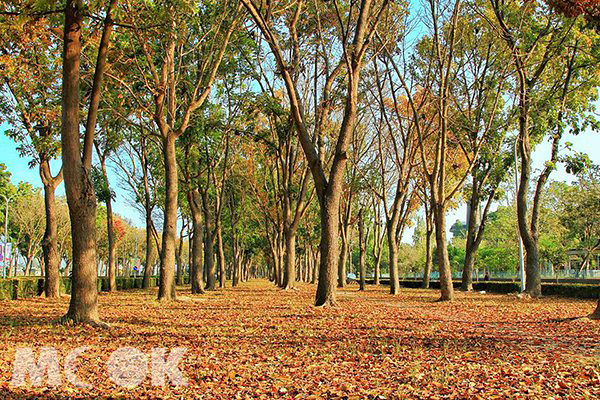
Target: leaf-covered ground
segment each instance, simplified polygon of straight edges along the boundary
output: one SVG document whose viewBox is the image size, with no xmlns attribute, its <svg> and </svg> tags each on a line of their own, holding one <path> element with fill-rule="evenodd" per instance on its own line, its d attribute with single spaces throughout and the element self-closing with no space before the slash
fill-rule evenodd
<svg viewBox="0 0 600 400">
<path fill-rule="evenodd" d="M 365 293 L 358 293 L 356 285 L 340 291 L 338 308 L 316 308 L 312 306 L 315 286 L 303 285 L 293 291 L 278 290 L 266 281 L 257 281 L 195 297 L 182 288 L 177 303 L 163 305 L 155 301 L 155 292 L 132 291 L 100 295 L 100 314 L 112 327 L 107 330 L 84 326 L 66 327 L 52 323 L 66 311 L 68 298 L 57 304 L 41 298 L 0 302 L 0 398 L 51 397 L 213 398 L 489 398 L 600 398 L 600 322 L 573 318 L 587 315 L 594 309 L 594 302 L 556 298 L 524 301 L 508 295 L 457 293 L 457 300 L 451 303 L 437 303 L 437 291 L 405 289 L 399 296 L 391 297 L 384 288 L 369 287 Z M 179 365 L 190 385 L 181 387 L 152 387 L 150 376 L 135 389 L 120 388 L 108 378 L 106 363 L 112 351 L 125 345 L 149 353 L 153 347 L 187 347 L 187 352 Z M 55 346 L 62 359 L 72 348 L 91 346 L 80 358 L 79 378 L 92 384 L 93 389 L 81 390 L 67 383 L 57 388 L 10 386 L 16 347 Z"/>
</svg>

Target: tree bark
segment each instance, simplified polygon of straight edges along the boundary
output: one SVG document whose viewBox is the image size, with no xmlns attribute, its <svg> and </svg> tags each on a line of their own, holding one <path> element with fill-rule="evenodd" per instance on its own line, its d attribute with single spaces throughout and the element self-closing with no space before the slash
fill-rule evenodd
<svg viewBox="0 0 600 400">
<path fill-rule="evenodd" d="M 60 278 L 59 274 L 60 256 L 58 252 L 57 234 L 58 234 L 55 197 L 55 191 L 56 187 L 62 178 L 62 174 L 59 174 L 59 180 L 47 179 L 50 175 L 50 169 L 49 162 L 46 160 L 40 164 L 40 174 L 44 183 L 44 193 L 46 221 L 46 225 L 42 244 L 44 263 L 44 291 L 46 298 L 60 298 Z"/>
<path fill-rule="evenodd" d="M 284 275 L 283 288 L 287 290 L 295 288 L 296 276 L 296 267 L 295 263 L 296 253 L 296 232 L 289 229 L 284 230 L 285 245 L 284 270 Z"/>
<path fill-rule="evenodd" d="M 339 204 L 341 192 L 341 185 L 337 192 L 325 198 L 320 208 L 321 229 L 320 252 L 320 261 L 318 271 L 319 272 L 315 306 L 336 305 L 335 293 L 337 280 L 337 263 L 339 255 L 338 242 L 339 208 Z"/>
<path fill-rule="evenodd" d="M 206 275 L 206 288 L 204 289 L 211 291 L 216 289 L 216 271 L 214 259 L 214 247 L 216 239 L 216 230 L 212 228 L 211 218 L 207 192 L 203 190 L 201 194 L 202 200 L 202 209 L 204 216 L 204 267 Z"/>
<path fill-rule="evenodd" d="M 193 189 L 187 192 L 187 196 L 192 218 L 192 228 L 193 232 L 191 253 L 192 251 L 192 260 L 190 268 L 190 281 L 192 294 L 203 294 L 204 292 L 203 276 L 202 272 L 203 268 L 202 259 L 202 240 L 203 242 L 202 221 L 198 189 Z"/>
<path fill-rule="evenodd" d="M 441 205 L 436 204 L 434 208 L 435 228 L 436 241 L 439 271 L 440 275 L 440 286 L 441 294 L 440 301 L 448 301 L 453 300 L 454 295 L 451 269 L 449 259 L 447 247 L 446 234 L 445 230 L 446 226 L 445 219 L 445 208 Z"/>
<path fill-rule="evenodd" d="M 395 295 L 399 294 L 399 288 L 398 265 L 398 246 L 395 234 L 396 228 L 392 221 L 388 221 L 388 225 L 386 230 L 388 245 L 389 262 L 390 282 L 390 294 Z"/>
<path fill-rule="evenodd" d="M 360 279 L 359 281 L 360 285 L 359 290 L 363 291 L 365 290 L 366 268 L 366 249 L 365 226 L 363 208 L 359 212 L 359 227 L 358 225 L 359 233 L 359 271 Z"/>
<path fill-rule="evenodd" d="M 433 233 L 433 230 L 426 232 L 426 252 L 424 272 L 424 277 L 422 287 L 425 288 L 429 288 L 430 284 L 430 279 L 432 263 L 432 254 L 431 241 L 431 237 Z"/>
<path fill-rule="evenodd" d="M 176 226 L 177 222 L 178 196 L 178 182 L 177 165 L 175 147 L 176 138 L 174 134 L 170 133 L 162 139 L 165 170 L 166 183 L 165 192 L 165 204 L 161 251 L 160 264 L 160 272 L 158 298 L 159 301 L 170 301 L 176 299 L 175 280 L 175 247 L 177 232 Z"/>
<path fill-rule="evenodd" d="M 116 279 L 116 246 L 114 234 L 114 226 L 112 206 L 112 199 L 110 195 L 106 198 L 106 206 L 107 214 L 106 218 L 107 228 L 108 254 L 108 291 L 113 292 L 117 290 Z M 101 167 L 104 179 L 105 179 L 108 190 L 110 191 L 106 167 L 106 158 L 99 153 L 98 155 L 101 161 Z"/>
<path fill-rule="evenodd" d="M 475 167 L 472 173 L 473 181 L 473 185 L 469 202 L 467 221 L 468 222 L 465 253 L 465 259 L 463 267 L 462 276 L 461 290 L 466 291 L 473 291 L 473 278 L 472 278 L 475 259 L 475 253 L 476 233 L 478 229 L 478 220 L 479 194 L 477 177 L 477 170 Z"/>
<path fill-rule="evenodd" d="M 217 257 L 219 269 L 219 287 L 224 289 L 226 280 L 226 267 L 224 250 L 221 225 L 220 222 L 217 229 Z"/>
<path fill-rule="evenodd" d="M 339 256 L 338 267 L 338 281 L 337 286 L 341 288 L 346 286 L 347 267 L 346 269 L 348 253 L 348 248 L 347 227 L 342 226 L 341 230 L 341 234 L 342 242 Z"/>
<path fill-rule="evenodd" d="M 425 245 L 426 253 L 424 271 L 424 275 L 422 287 L 425 288 L 429 288 L 430 284 L 430 280 L 432 264 L 432 255 L 431 240 L 434 230 L 433 207 L 429 203 L 430 200 L 426 198 L 424 203 L 425 212 L 426 230 L 426 241 Z"/>
<path fill-rule="evenodd" d="M 182 227 L 180 231 L 179 238 L 178 248 L 176 256 L 177 269 L 176 280 L 177 285 L 183 285 L 183 271 L 184 267 L 182 257 L 183 253 L 184 235 L 185 225 L 186 224 L 182 223 Z"/>
</svg>

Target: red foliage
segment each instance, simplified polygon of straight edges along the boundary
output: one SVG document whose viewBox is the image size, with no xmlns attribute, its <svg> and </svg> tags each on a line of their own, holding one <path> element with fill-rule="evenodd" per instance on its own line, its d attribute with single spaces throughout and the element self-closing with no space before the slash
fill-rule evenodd
<svg viewBox="0 0 600 400">
<path fill-rule="evenodd" d="M 548 4 L 558 11 L 569 17 L 576 17 L 582 15 L 589 21 L 596 25 L 600 26 L 600 0 L 547 0 Z"/>
<path fill-rule="evenodd" d="M 120 218 L 115 216 L 113 222 L 113 229 L 116 241 L 118 242 L 123 239 L 126 233 L 126 226 L 124 222 Z"/>
</svg>

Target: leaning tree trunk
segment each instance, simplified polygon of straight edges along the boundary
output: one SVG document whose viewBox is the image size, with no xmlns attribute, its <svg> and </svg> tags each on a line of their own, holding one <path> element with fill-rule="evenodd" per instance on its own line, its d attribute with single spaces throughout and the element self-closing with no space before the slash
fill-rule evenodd
<svg viewBox="0 0 600 400">
<path fill-rule="evenodd" d="M 59 274 L 60 256 L 58 252 L 57 235 L 56 205 L 55 202 L 55 184 L 53 182 L 44 185 L 46 223 L 44 236 L 42 241 L 42 245 L 44 261 L 44 290 L 46 298 L 60 298 L 60 279 Z"/>
<path fill-rule="evenodd" d="M 440 286 L 441 294 L 440 301 L 446 301 L 453 300 L 454 295 L 451 269 L 448 254 L 446 237 L 445 206 L 436 203 L 434 207 L 435 229 L 436 241 L 440 279 Z"/>
<path fill-rule="evenodd" d="M 178 185 L 177 166 L 175 148 L 176 136 L 169 132 L 163 140 L 163 150 L 165 167 L 166 187 L 164 217 L 160 262 L 160 272 L 158 298 L 161 301 L 168 301 L 176 299 L 175 281 L 175 248 L 177 232 L 176 227 L 177 222 L 178 194 Z"/>
</svg>

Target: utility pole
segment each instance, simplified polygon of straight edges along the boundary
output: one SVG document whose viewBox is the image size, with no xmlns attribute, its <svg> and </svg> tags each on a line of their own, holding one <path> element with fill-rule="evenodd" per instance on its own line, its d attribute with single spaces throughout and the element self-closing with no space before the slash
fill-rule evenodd
<svg viewBox="0 0 600 400">
<path fill-rule="evenodd" d="M 521 292 L 525 292 L 525 281 L 524 258 L 523 245 L 521 235 L 519 229 L 517 225 L 518 240 L 519 250 L 519 271 L 521 287 Z M 518 191 L 519 181 L 518 158 L 517 149 L 518 139 L 518 135 L 515 141 L 514 148 L 515 170 L 515 197 Z"/>
</svg>

